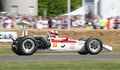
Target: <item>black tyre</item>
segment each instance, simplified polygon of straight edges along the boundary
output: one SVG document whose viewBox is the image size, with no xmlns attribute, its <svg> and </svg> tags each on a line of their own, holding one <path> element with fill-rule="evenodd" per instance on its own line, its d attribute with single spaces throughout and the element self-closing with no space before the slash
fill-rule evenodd
<svg viewBox="0 0 120 70">
<path fill-rule="evenodd" d="M 83 55 L 87 55 L 88 54 L 87 50 L 86 52 L 78 52 L 78 54 Z"/>
<path fill-rule="evenodd" d="M 23 55 L 18 49 L 16 45 L 12 45 L 12 48 L 11 48 L 14 53 L 18 55 Z"/>
<path fill-rule="evenodd" d="M 46 37 L 33 37 L 39 42 L 37 42 L 39 50 L 40 49 L 49 49 L 50 47 L 50 43 L 47 39 Z"/>
<path fill-rule="evenodd" d="M 86 49 L 89 53 L 90 54 L 95 55 L 100 53 L 103 47 L 102 41 L 97 38 L 93 37 L 91 37 L 87 39 L 85 43 L 85 47 Z"/>
<path fill-rule="evenodd" d="M 85 49 L 87 48 L 85 48 L 84 52 L 80 52 L 82 51 L 78 52 L 78 54 L 83 55 L 87 55 L 88 53 L 89 52 Z M 81 38 L 77 41 L 86 41 L 88 39 L 86 38 Z"/>
<path fill-rule="evenodd" d="M 18 55 L 31 55 L 36 52 L 37 48 L 36 44 L 36 40 L 32 38 L 28 37 L 24 37 L 19 39 L 18 40 L 16 44 L 16 48 L 15 46 L 12 48 L 14 52 Z"/>
<path fill-rule="evenodd" d="M 15 54 L 19 55 L 23 55 L 22 52 L 19 51 L 18 48 L 17 44 L 18 40 L 22 39 L 22 37 L 17 38 L 14 42 L 13 40 L 13 43 L 11 49 Z"/>
</svg>

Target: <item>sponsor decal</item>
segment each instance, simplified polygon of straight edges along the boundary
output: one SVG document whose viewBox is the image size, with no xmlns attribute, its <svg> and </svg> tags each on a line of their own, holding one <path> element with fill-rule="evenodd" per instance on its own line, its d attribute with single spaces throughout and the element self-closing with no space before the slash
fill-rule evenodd
<svg viewBox="0 0 120 70">
<path fill-rule="evenodd" d="M 0 32 L 0 42 L 12 42 L 12 39 L 14 39 L 15 40 L 17 38 L 17 33 L 16 32 Z M 11 38 L 13 38 L 11 39 Z"/>
<path fill-rule="evenodd" d="M 57 47 L 57 43 L 53 43 L 53 47 Z"/>
<path fill-rule="evenodd" d="M 75 49 L 75 44 L 70 44 L 69 48 L 71 49 Z"/>
<path fill-rule="evenodd" d="M 71 49 L 75 49 L 75 47 L 73 46 L 68 47 Z"/>
<path fill-rule="evenodd" d="M 62 48 L 66 47 L 65 46 L 65 44 L 61 45 Z"/>
<path fill-rule="evenodd" d="M 72 45 L 76 45 L 73 43 L 69 44 Z"/>
</svg>

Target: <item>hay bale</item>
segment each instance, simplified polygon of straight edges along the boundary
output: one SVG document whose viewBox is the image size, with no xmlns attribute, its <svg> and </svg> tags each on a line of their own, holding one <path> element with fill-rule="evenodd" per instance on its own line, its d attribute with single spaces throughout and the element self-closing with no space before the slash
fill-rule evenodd
<svg viewBox="0 0 120 70">
<path fill-rule="evenodd" d="M 94 30 L 80 29 L 56 29 L 59 31 L 59 35 L 60 37 L 65 36 L 67 36 L 74 39 L 78 39 L 84 37 L 86 38 L 87 36 L 87 38 L 92 36 L 93 37 L 97 37 L 101 39 L 104 43 L 111 44 L 120 44 L 120 34 L 119 30 Z M 47 33 L 47 31 L 53 30 L 51 29 L 29 29 L 28 31 L 30 32 L 28 32 L 30 36 L 37 35 L 46 35 Z M 21 30 L 19 29 L 12 29 L 10 30 L 0 30 L 1 31 L 13 31 L 17 32 L 20 37 L 21 35 Z"/>
</svg>

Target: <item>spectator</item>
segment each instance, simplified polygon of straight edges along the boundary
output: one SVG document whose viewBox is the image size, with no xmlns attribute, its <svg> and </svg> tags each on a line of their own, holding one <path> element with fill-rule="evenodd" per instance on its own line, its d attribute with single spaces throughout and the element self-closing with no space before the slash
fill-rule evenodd
<svg viewBox="0 0 120 70">
<path fill-rule="evenodd" d="M 42 17 L 37 17 L 36 20 L 35 24 L 35 28 L 39 29 L 43 29 Z"/>
<path fill-rule="evenodd" d="M 92 19 L 88 19 L 86 24 L 86 28 L 89 29 L 93 29 L 93 20 Z"/>
<path fill-rule="evenodd" d="M 108 18 L 107 21 L 107 29 L 110 29 L 111 23 L 110 18 Z"/>
<path fill-rule="evenodd" d="M 42 20 L 43 28 L 48 28 L 48 20 L 44 17 Z"/>
<path fill-rule="evenodd" d="M 72 24 L 73 28 L 77 28 L 78 26 L 76 23 L 75 19 L 72 19 Z"/>
<path fill-rule="evenodd" d="M 104 29 L 105 25 L 105 21 L 101 16 L 99 20 L 100 25 L 100 29 Z"/>
<path fill-rule="evenodd" d="M 117 16 L 114 21 L 114 29 L 118 29 L 119 27 L 119 18 Z"/>
<path fill-rule="evenodd" d="M 117 15 L 118 21 L 118 29 L 120 29 L 120 17 L 118 16 Z"/>
<path fill-rule="evenodd" d="M 114 26 L 114 18 L 112 16 L 110 19 L 110 24 L 111 22 L 110 27 L 111 29 L 115 29 L 113 28 Z"/>
<path fill-rule="evenodd" d="M 14 21 L 13 17 L 9 16 L 7 18 L 3 20 L 3 26 L 5 29 L 9 29 L 14 27 Z"/>
<path fill-rule="evenodd" d="M 48 27 L 51 28 L 52 28 L 53 24 L 52 18 L 49 18 L 48 21 Z"/>
<path fill-rule="evenodd" d="M 95 17 L 93 21 L 93 28 L 95 29 L 99 29 L 100 27 L 99 18 L 97 17 Z"/>
<path fill-rule="evenodd" d="M 56 28 L 61 29 L 62 27 L 62 19 L 58 17 L 56 20 Z"/>
<path fill-rule="evenodd" d="M 84 27 L 84 23 L 80 18 L 80 16 L 76 16 L 76 25 L 77 23 L 78 27 L 83 28 Z"/>
<path fill-rule="evenodd" d="M 62 28 L 64 29 L 68 28 L 69 21 L 68 17 L 64 17 L 62 20 Z"/>
<path fill-rule="evenodd" d="M 58 28 L 62 29 L 63 27 L 63 29 L 68 28 L 68 25 L 70 21 L 69 21 L 68 17 L 60 17 L 56 19 L 48 18 L 48 19 L 36 16 L 28 16 L 20 15 L 15 17 L 6 15 L 2 15 L 4 16 L 1 16 L 1 21 L 0 19 L 1 25 L 1 27 L 7 29 L 13 28 L 17 28 L 19 26 L 23 28 L 24 23 L 23 25 L 21 25 L 21 21 L 23 22 L 24 20 L 25 24 L 27 21 L 27 24 L 28 22 L 27 27 L 31 28 L 29 27 L 34 27 L 35 25 L 35 28 L 41 29 L 46 28 Z M 89 13 L 89 18 L 86 20 L 88 20 L 85 24 L 80 18 L 80 16 L 75 16 L 75 18 L 72 18 L 72 22 L 71 22 L 73 27 L 82 28 L 84 28 L 86 25 L 86 28 L 93 29 L 93 28 L 96 29 L 100 29 L 98 28 L 102 29 L 106 28 L 107 29 L 114 29 L 112 28 L 116 29 L 120 29 L 120 17 L 118 16 L 114 18 L 113 17 L 106 20 L 108 21 L 106 21 L 102 18 L 95 17 L 92 13 Z M 34 26 L 33 25 L 34 23 Z"/>
</svg>

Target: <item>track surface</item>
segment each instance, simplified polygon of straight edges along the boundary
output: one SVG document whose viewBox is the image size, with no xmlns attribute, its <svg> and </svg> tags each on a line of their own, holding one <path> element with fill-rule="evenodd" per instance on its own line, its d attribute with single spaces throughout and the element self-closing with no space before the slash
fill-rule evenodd
<svg viewBox="0 0 120 70">
<path fill-rule="evenodd" d="M 120 59 L 120 54 L 107 54 L 93 55 L 46 55 L 42 54 L 44 55 L 39 54 L 39 55 L 25 56 L 10 55 L 6 56 L 2 55 L 0 55 L 0 62 L 3 61 L 34 61 L 47 60 L 113 60 Z"/>
</svg>

